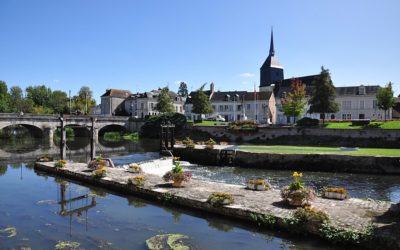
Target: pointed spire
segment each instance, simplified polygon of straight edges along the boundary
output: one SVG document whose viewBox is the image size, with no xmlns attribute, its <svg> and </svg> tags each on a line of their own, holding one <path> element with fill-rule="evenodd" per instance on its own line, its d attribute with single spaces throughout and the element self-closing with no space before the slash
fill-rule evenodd
<svg viewBox="0 0 400 250">
<path fill-rule="evenodd" d="M 269 54 L 270 56 L 274 56 L 275 52 L 274 49 L 273 34 L 273 29 L 271 26 L 271 36 L 270 47 Z"/>
</svg>

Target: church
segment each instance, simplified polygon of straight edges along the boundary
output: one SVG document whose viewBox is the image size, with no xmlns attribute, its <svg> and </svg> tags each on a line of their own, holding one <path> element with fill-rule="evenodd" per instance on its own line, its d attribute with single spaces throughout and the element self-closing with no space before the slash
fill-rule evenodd
<svg viewBox="0 0 400 250">
<path fill-rule="evenodd" d="M 274 45 L 273 31 L 271 29 L 271 36 L 269 54 L 265 61 L 260 68 L 260 83 L 259 87 L 260 91 L 273 92 L 275 96 L 276 108 L 276 117 L 275 119 L 277 124 L 290 124 L 294 123 L 294 118 L 285 116 L 281 109 L 281 100 L 286 97 L 287 93 L 291 92 L 291 83 L 293 78 L 299 79 L 305 86 L 306 98 L 308 100 L 312 94 L 313 88 L 313 81 L 318 75 L 311 75 L 298 77 L 284 78 L 284 68 L 280 63 L 276 55 Z M 334 120 L 348 120 L 361 119 L 380 120 L 384 118 L 384 111 L 377 108 L 376 94 L 380 86 L 376 85 L 369 86 L 357 85 L 358 86 L 340 87 L 336 87 L 336 99 L 335 99 L 339 106 L 339 112 L 332 114 L 327 114 L 327 119 Z M 306 105 L 303 116 L 318 119 L 320 118 L 320 114 L 312 114 L 308 113 L 309 105 Z M 391 119 L 391 112 L 390 110 L 389 115 L 388 119 Z M 298 117 L 297 120 L 303 117 Z"/>
</svg>

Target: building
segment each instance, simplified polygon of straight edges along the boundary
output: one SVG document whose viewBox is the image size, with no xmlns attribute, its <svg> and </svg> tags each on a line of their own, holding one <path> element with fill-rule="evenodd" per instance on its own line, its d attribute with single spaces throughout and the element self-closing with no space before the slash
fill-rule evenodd
<svg viewBox="0 0 400 250">
<path fill-rule="evenodd" d="M 125 100 L 124 104 L 124 108 L 129 115 L 134 116 L 139 118 L 143 118 L 147 116 L 157 115 L 159 113 L 155 108 L 158 101 L 158 97 L 161 93 L 161 89 L 153 90 L 149 92 L 140 93 L 132 94 Z M 175 92 L 169 91 L 169 95 L 173 101 L 173 105 L 176 113 L 184 113 L 184 109 L 183 109 L 185 98 L 178 96 Z"/>
<path fill-rule="evenodd" d="M 127 90 L 111 89 L 107 89 L 105 93 L 101 96 L 101 115 L 107 115 L 105 116 L 112 115 L 112 116 L 119 115 L 126 115 L 126 113 L 124 107 L 124 103 L 125 99 L 131 95 L 131 92 Z"/>
<path fill-rule="evenodd" d="M 220 115 L 225 118 L 226 121 L 253 120 L 259 123 L 267 123 L 271 124 L 276 122 L 276 106 L 274 93 L 271 91 L 256 92 L 238 91 L 214 91 L 214 83 L 210 83 L 210 90 L 204 91 L 209 98 L 214 112 L 211 114 L 204 115 L 202 118 L 213 117 Z M 197 91 L 195 92 L 191 92 L 185 103 L 185 114 L 188 120 L 194 120 L 201 119 L 200 114 L 192 113 L 193 104 L 192 103 L 192 97 L 196 95 Z"/>
<path fill-rule="evenodd" d="M 384 119 L 384 111 L 377 108 L 376 101 L 377 103 L 376 96 L 377 92 L 380 87 L 376 85 L 369 86 L 359 85 L 361 86 L 341 87 L 336 87 L 336 97 L 335 101 L 338 103 L 340 110 L 334 114 L 327 114 L 327 119 L 349 120 L 354 119 L 364 119 L 379 120 Z M 294 122 L 294 118 L 285 116 L 281 109 L 281 100 L 286 97 L 287 93 L 291 92 L 291 83 L 292 79 L 284 79 L 284 69 L 280 63 L 275 53 L 273 37 L 273 31 L 271 31 L 271 37 L 269 54 L 267 58 L 260 69 L 260 91 L 273 91 L 276 98 L 276 119 L 278 124 L 289 124 Z M 319 75 L 308 75 L 310 76 L 293 77 L 300 80 L 305 86 L 306 96 L 306 100 L 310 99 L 313 89 L 313 81 Z M 309 105 L 306 105 L 304 109 L 303 116 L 319 119 L 321 114 L 309 114 Z M 387 118 L 387 119 L 391 119 L 391 109 Z M 301 117 L 296 118 L 300 119 Z"/>
<path fill-rule="evenodd" d="M 395 98 L 395 104 L 393 108 L 392 114 L 392 118 L 395 119 L 400 119 L 400 94 L 399 96 Z"/>
</svg>

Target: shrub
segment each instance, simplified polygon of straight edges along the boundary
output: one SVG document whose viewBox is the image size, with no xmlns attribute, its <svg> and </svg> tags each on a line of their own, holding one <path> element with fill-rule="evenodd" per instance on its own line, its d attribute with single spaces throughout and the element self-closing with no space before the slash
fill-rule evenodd
<svg viewBox="0 0 400 250">
<path fill-rule="evenodd" d="M 247 131 L 253 131 L 257 130 L 257 124 L 252 120 L 249 120 L 245 121 L 239 121 L 231 122 L 228 127 L 229 130 L 240 131 L 244 130 Z"/>
<path fill-rule="evenodd" d="M 207 201 L 208 202 L 212 205 L 217 207 L 230 204 L 234 202 L 234 200 L 231 194 L 223 192 L 213 192 L 209 197 Z"/>
<path fill-rule="evenodd" d="M 318 119 L 314 119 L 306 117 L 303 118 L 297 121 L 297 126 L 302 127 L 314 127 L 319 125 L 319 121 Z"/>
<path fill-rule="evenodd" d="M 182 141 L 182 143 L 188 148 L 194 148 L 195 146 L 194 141 L 188 137 L 185 137 L 187 138 Z"/>
<path fill-rule="evenodd" d="M 353 120 L 351 121 L 352 125 L 350 126 L 365 126 L 369 125 L 370 121 L 369 119 L 364 119 L 362 120 Z"/>
<path fill-rule="evenodd" d="M 60 160 L 56 161 L 56 162 L 54 166 L 57 168 L 61 168 L 65 167 L 65 166 L 67 162 L 66 160 Z"/>
<path fill-rule="evenodd" d="M 211 138 L 205 142 L 206 148 L 207 149 L 213 149 L 215 144 L 217 143 Z"/>
</svg>

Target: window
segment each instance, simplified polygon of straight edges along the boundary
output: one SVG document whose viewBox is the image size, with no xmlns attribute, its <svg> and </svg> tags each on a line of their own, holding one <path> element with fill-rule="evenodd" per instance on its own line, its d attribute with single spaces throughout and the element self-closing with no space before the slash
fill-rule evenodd
<svg viewBox="0 0 400 250">
<path fill-rule="evenodd" d="M 377 100 L 373 100 L 373 109 L 377 109 Z"/>
<path fill-rule="evenodd" d="M 342 109 L 345 110 L 350 110 L 351 108 L 351 101 L 343 101 L 342 104 Z"/>
<path fill-rule="evenodd" d="M 229 107 L 228 105 L 225 105 L 224 108 L 225 111 L 228 111 Z"/>
<path fill-rule="evenodd" d="M 180 111 L 182 114 L 183 110 L 182 106 L 180 106 L 180 107 Z"/>
<path fill-rule="evenodd" d="M 364 100 L 360 100 L 360 109 L 364 109 Z M 362 119 L 364 119 L 363 117 Z M 361 118 L 360 117 L 360 119 L 361 119 Z"/>
<path fill-rule="evenodd" d="M 219 106 L 219 111 L 223 111 L 224 110 L 224 106 L 222 105 Z"/>
<path fill-rule="evenodd" d="M 212 109 L 215 110 L 215 105 L 212 105 Z"/>
<path fill-rule="evenodd" d="M 251 104 L 247 104 L 247 110 L 250 110 L 251 108 Z"/>
<path fill-rule="evenodd" d="M 141 108 L 143 111 L 144 107 L 144 103 L 141 103 Z M 143 118 L 143 115 L 142 116 Z"/>
<path fill-rule="evenodd" d="M 151 110 L 155 109 L 154 108 L 154 103 L 150 103 Z"/>
<path fill-rule="evenodd" d="M 241 111 L 242 105 L 237 105 L 237 111 Z"/>
<path fill-rule="evenodd" d="M 365 114 L 359 114 L 359 119 L 365 119 Z"/>
<path fill-rule="evenodd" d="M 360 94 L 358 95 L 365 95 L 365 87 L 364 86 L 360 86 L 359 89 L 358 93 Z"/>
<path fill-rule="evenodd" d="M 347 120 L 351 120 L 351 114 L 347 114 L 346 116 Z"/>
<path fill-rule="evenodd" d="M 233 106 L 231 105 L 229 105 L 229 111 L 233 111 Z"/>
<path fill-rule="evenodd" d="M 175 111 L 178 112 L 178 106 L 175 106 Z"/>
<path fill-rule="evenodd" d="M 342 114 L 342 120 L 345 120 L 346 118 L 346 114 Z"/>
</svg>

